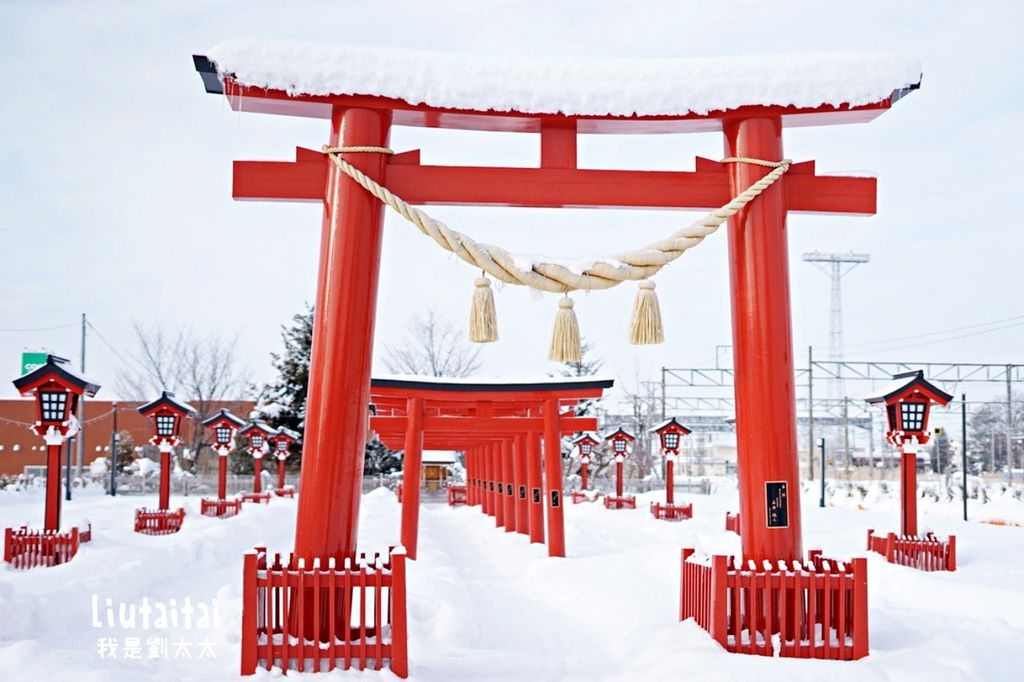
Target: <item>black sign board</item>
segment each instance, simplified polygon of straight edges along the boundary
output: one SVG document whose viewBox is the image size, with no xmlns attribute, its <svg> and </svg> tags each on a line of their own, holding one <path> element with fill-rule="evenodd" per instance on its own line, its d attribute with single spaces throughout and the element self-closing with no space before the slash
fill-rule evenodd
<svg viewBox="0 0 1024 682">
<path fill-rule="evenodd" d="M 526 486 L 524 485 L 520 485 L 519 488 L 519 494 L 518 496 L 520 500 L 525 500 L 526 498 Z"/>
<path fill-rule="evenodd" d="M 540 488 L 533 488 L 532 493 L 533 503 L 537 504 L 541 503 L 541 492 Z"/>
<path fill-rule="evenodd" d="M 495 489 L 495 485 L 493 481 L 490 481 L 489 488 L 489 489 L 492 493 Z"/>
<path fill-rule="evenodd" d="M 512 484 L 508 484 L 506 487 L 506 494 L 510 497 L 514 497 L 514 489 Z"/>
<path fill-rule="evenodd" d="M 789 526 L 788 505 L 788 490 L 786 481 L 771 481 L 765 483 L 766 489 L 766 511 L 767 527 L 772 528 L 785 528 Z"/>
<path fill-rule="evenodd" d="M 556 490 L 552 490 L 550 493 L 551 497 L 551 507 L 560 507 L 560 492 Z"/>
<path fill-rule="evenodd" d="M 504 494 L 504 488 L 503 483 L 498 482 L 498 493 L 500 494 Z"/>
</svg>

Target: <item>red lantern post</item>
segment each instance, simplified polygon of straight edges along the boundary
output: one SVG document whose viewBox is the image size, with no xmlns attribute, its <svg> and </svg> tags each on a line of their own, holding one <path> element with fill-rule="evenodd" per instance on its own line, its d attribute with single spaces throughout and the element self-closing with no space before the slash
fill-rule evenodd
<svg viewBox="0 0 1024 682">
<path fill-rule="evenodd" d="M 213 431 L 214 441 L 211 446 L 218 456 L 218 495 L 216 500 L 204 498 L 201 503 L 201 511 L 203 515 L 225 518 L 233 516 L 241 511 L 241 501 L 237 499 L 233 500 L 226 499 L 227 469 L 228 456 L 235 446 L 235 440 L 240 428 L 244 427 L 246 422 L 233 414 L 224 407 L 218 413 L 203 421 L 203 425 Z"/>
<path fill-rule="evenodd" d="M 588 469 L 591 462 L 595 447 L 601 443 L 591 435 L 586 433 L 575 438 L 572 442 L 576 449 L 577 456 L 580 463 L 581 487 L 581 491 L 571 491 L 571 499 L 574 504 L 586 501 L 595 501 L 600 494 L 592 496 L 588 494 Z"/>
<path fill-rule="evenodd" d="M 293 487 L 285 485 L 285 464 L 290 452 L 290 447 L 299 441 L 300 434 L 286 427 L 279 427 L 276 434 L 269 438 L 270 447 L 277 461 L 278 471 L 278 482 L 274 493 L 280 497 L 294 497 L 295 492 Z"/>
<path fill-rule="evenodd" d="M 159 398 L 136 409 L 141 415 L 152 420 L 154 427 L 154 435 L 149 441 L 159 449 L 161 456 L 160 465 L 159 510 L 165 511 L 169 509 L 171 454 L 180 441 L 180 433 L 182 424 L 185 419 L 190 419 L 197 413 L 193 407 L 176 399 L 173 393 L 164 391 Z"/>
<path fill-rule="evenodd" d="M 277 434 L 277 430 L 260 420 L 253 420 L 238 434 L 249 439 L 248 451 L 253 458 L 254 477 L 252 493 L 242 493 L 242 500 L 249 502 L 269 503 L 271 493 L 262 491 L 263 458 L 269 451 L 269 440 Z"/>
<path fill-rule="evenodd" d="M 674 469 L 679 457 L 681 438 L 690 434 L 691 430 L 681 425 L 673 416 L 655 426 L 650 432 L 658 435 L 662 454 L 666 461 L 666 503 L 662 505 L 655 502 L 651 502 L 651 511 L 654 518 L 677 521 L 692 517 L 692 505 L 675 505 L 674 490 Z"/>
<path fill-rule="evenodd" d="M 606 508 L 612 509 L 635 508 L 636 501 L 634 496 L 625 496 L 623 492 L 624 461 L 628 454 L 630 444 L 635 441 L 635 437 L 621 427 L 604 439 L 611 444 L 611 452 L 616 464 L 616 496 L 606 495 L 604 499 L 604 504 Z"/>
</svg>

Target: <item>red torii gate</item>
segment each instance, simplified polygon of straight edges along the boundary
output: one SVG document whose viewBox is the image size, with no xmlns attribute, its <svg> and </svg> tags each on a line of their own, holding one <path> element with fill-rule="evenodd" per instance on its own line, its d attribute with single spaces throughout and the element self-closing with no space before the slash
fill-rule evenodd
<svg viewBox="0 0 1024 682">
<path fill-rule="evenodd" d="M 466 167 L 421 165 L 418 150 L 392 155 L 356 153 L 344 155 L 351 164 L 410 203 L 540 207 L 645 207 L 687 209 L 718 208 L 769 172 L 769 168 L 743 163 L 729 164 L 698 158 L 695 172 L 578 169 L 577 134 L 661 133 L 722 131 L 728 156 L 781 160 L 783 127 L 872 121 L 906 93 L 900 89 L 865 105 L 832 104 L 810 107 L 759 105 L 680 115 L 574 115 L 436 107 L 372 94 L 307 95 L 242 84 L 201 55 L 193 59 L 208 92 L 224 96 L 233 110 L 330 119 L 329 147 L 387 147 L 391 125 L 540 133 L 539 168 Z M 378 277 L 383 213 L 381 204 L 338 169 L 322 152 L 297 148 L 295 162 L 235 161 L 232 195 L 239 200 L 323 201 L 324 212 L 302 476 L 295 551 L 304 556 L 346 556 L 354 554 Z M 799 495 L 786 221 L 788 211 L 871 215 L 876 209 L 876 179 L 864 177 L 816 176 L 814 161 L 793 164 L 785 176 L 729 221 L 729 237 L 742 545 L 745 560 L 793 560 L 803 557 Z M 786 524 L 769 525 L 767 508 L 784 501 Z"/>
<path fill-rule="evenodd" d="M 415 559 L 417 548 L 421 459 L 423 449 L 457 449 L 466 452 L 469 505 L 481 505 L 483 512 L 495 517 L 496 526 L 531 536 L 531 542 L 544 542 L 543 518 L 546 507 L 549 556 L 565 556 L 562 487 L 561 435 L 597 429 L 596 417 L 576 417 L 572 410 L 580 400 L 598 398 L 613 384 L 613 380 L 588 378 L 580 380 L 563 379 L 516 382 L 492 382 L 426 378 L 406 379 L 372 379 L 370 394 L 377 411 L 370 424 L 388 448 L 404 449 L 401 540 L 410 558 Z M 540 445 L 543 438 L 543 461 Z"/>
</svg>

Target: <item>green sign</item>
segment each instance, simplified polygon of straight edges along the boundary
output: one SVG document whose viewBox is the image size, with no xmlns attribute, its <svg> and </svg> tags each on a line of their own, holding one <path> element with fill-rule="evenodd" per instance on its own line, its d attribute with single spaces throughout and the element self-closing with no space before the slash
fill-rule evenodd
<svg viewBox="0 0 1024 682">
<path fill-rule="evenodd" d="M 21 374 L 24 375 L 38 368 L 46 363 L 48 354 L 44 352 L 23 352 L 21 362 Z"/>
</svg>

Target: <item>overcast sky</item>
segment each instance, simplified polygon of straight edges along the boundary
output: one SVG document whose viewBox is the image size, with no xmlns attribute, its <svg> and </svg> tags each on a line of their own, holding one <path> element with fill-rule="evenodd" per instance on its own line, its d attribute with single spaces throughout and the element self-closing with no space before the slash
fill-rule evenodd
<svg viewBox="0 0 1024 682">
<path fill-rule="evenodd" d="M 0 131 L 0 377 L 16 377 L 21 350 L 47 348 L 78 360 L 78 317 L 84 311 L 104 339 L 89 331 L 88 371 L 112 398 L 115 374 L 132 351 L 131 322 L 239 336 L 240 357 L 256 380 L 272 379 L 268 353 L 280 348 L 280 327 L 314 297 L 320 218 L 318 205 L 231 201 L 230 170 L 233 159 L 288 160 L 296 145 L 317 148 L 328 139 L 326 121 L 233 113 L 222 98 L 204 94 L 190 57 L 227 38 L 314 40 L 509 55 L 688 56 L 894 49 L 923 59 L 923 86 L 870 125 L 787 130 L 786 156 L 817 161 L 819 173 L 866 172 L 879 176 L 879 214 L 870 218 L 792 215 L 789 223 L 795 342 L 800 366 L 810 344 L 823 359 L 828 349 L 829 280 L 799 257 L 808 250 L 867 252 L 872 259 L 843 280 L 847 359 L 1024 363 L 1023 238 L 1018 213 L 1022 117 L 1020 3 L 864 2 L 456 2 L 29 2 L 0 2 Z M 713 366 L 717 345 L 731 344 L 725 231 L 721 232 L 666 269 L 657 279 L 669 342 L 659 347 L 630 347 L 625 337 L 634 286 L 576 297 L 582 331 L 619 381 L 655 375 L 660 367 Z M 564 256 L 614 252 L 640 246 L 689 222 L 695 214 L 647 211 L 435 208 L 436 216 L 483 241 L 518 251 Z M 399 343 L 411 316 L 432 306 L 464 326 L 476 272 L 439 249 L 398 217 L 387 215 L 376 345 Z M 490 376 L 542 375 L 557 369 L 545 359 L 557 301 L 507 287 L 496 296 L 502 341 L 484 348 L 484 373 Z M 395 128 L 391 141 L 395 150 L 421 149 L 424 163 L 534 166 L 539 153 L 536 136 Z M 584 138 L 580 142 L 580 166 L 691 170 L 694 156 L 722 157 L 720 134 Z M 16 393 L 4 379 L 0 397 Z"/>
</svg>

